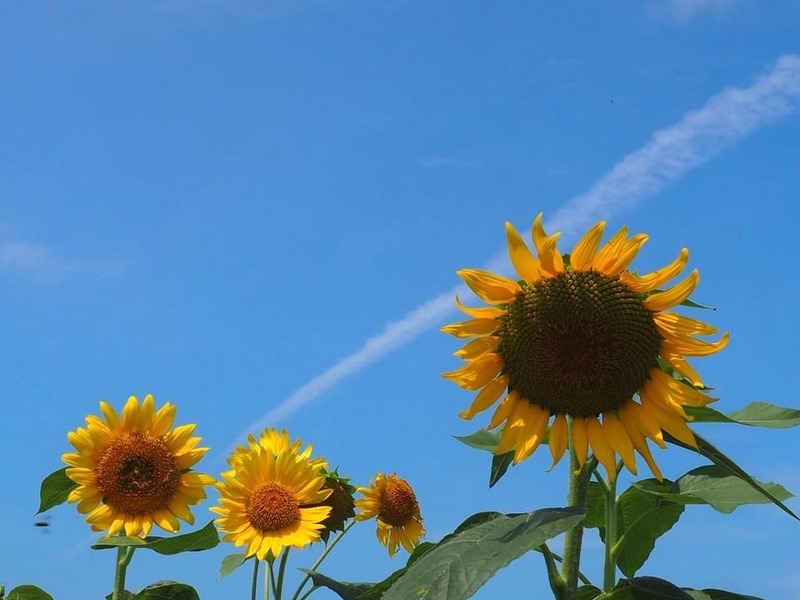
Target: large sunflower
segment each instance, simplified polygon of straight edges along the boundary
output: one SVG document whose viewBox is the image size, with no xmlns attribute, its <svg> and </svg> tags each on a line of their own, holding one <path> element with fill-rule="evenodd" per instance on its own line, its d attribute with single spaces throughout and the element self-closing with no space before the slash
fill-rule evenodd
<svg viewBox="0 0 800 600">
<path fill-rule="evenodd" d="M 223 480 L 216 485 L 221 495 L 219 505 L 209 509 L 220 517 L 215 520 L 220 530 L 226 534 L 223 540 L 232 542 L 237 546 L 246 546 L 246 554 L 264 560 L 270 551 L 275 558 L 285 546 L 301 548 L 319 539 L 323 524 L 331 510 L 330 506 L 319 505 L 333 492 L 323 487 L 326 479 L 320 468 L 324 461 L 310 459 L 310 446 L 303 453 L 298 452 L 302 443 L 290 443 L 288 437 L 276 433 L 261 436 L 258 442 L 252 437 L 248 448 L 238 447 L 229 460 L 232 469 L 222 474 Z"/>
<path fill-rule="evenodd" d="M 107 530 L 110 537 L 122 531 L 129 536 L 147 536 L 154 524 L 169 532 L 179 531 L 179 518 L 191 524 L 195 521 L 188 506 L 196 504 L 206 497 L 205 487 L 215 481 L 211 476 L 189 471 L 209 449 L 196 447 L 202 438 L 192 436 L 196 425 L 188 424 L 171 429 L 177 408 L 168 402 L 156 412 L 152 395 L 147 395 L 140 405 L 136 397 L 131 396 L 126 403 L 120 417 L 107 402 L 100 402 L 102 418 L 92 415 L 86 417 L 87 427 L 68 432 L 68 439 L 77 452 L 63 454 L 62 459 L 69 465 L 65 474 L 78 485 L 69 495 L 68 502 L 78 502 L 77 510 L 87 515 L 87 521 L 95 531 Z"/>
<path fill-rule="evenodd" d="M 648 237 L 642 233 L 629 237 L 624 227 L 600 248 L 605 222 L 596 223 L 578 242 L 570 255 L 559 254 L 556 245 L 560 233 L 548 236 L 542 226 L 540 213 L 534 221 L 532 236 L 536 258 L 511 224 L 506 222 L 508 251 L 520 281 L 475 269 L 464 269 L 457 273 L 488 307 L 470 308 L 455 302 L 472 319 L 443 327 L 443 331 L 460 338 L 474 338 L 454 354 L 468 362 L 465 366 L 443 375 L 467 390 L 480 390 L 472 404 L 461 416 L 468 419 L 499 401 L 488 427 L 504 426 L 496 453 L 514 452 L 514 464 L 528 458 L 542 442 L 552 417 L 549 444 L 554 466 L 562 457 L 570 439 L 582 467 L 590 449 L 612 477 L 616 477 L 616 455 L 632 473 L 636 474 L 635 450 L 644 458 L 657 479 L 662 476 L 649 451 L 647 438 L 664 448 L 662 430 L 686 444 L 696 445 L 684 406 L 704 406 L 714 400 L 699 391 L 704 383 L 684 357 L 712 355 L 728 345 L 728 333 L 712 344 L 694 337 L 718 332 L 713 326 L 666 310 L 685 302 L 700 281 L 697 270 L 669 289 L 660 289 L 683 271 L 689 259 L 685 247 L 672 264 L 642 277 L 627 270 Z"/>
<path fill-rule="evenodd" d="M 419 540 L 425 533 L 418 500 L 413 490 L 406 480 L 393 474 L 388 476 L 378 473 L 369 488 L 358 488 L 358 492 L 365 497 L 354 502 L 360 512 L 355 516 L 356 520 L 365 520 L 376 517 L 377 523 L 377 537 L 381 544 L 387 547 L 390 556 L 394 556 L 400 544 L 410 553 L 419 544 Z"/>
</svg>

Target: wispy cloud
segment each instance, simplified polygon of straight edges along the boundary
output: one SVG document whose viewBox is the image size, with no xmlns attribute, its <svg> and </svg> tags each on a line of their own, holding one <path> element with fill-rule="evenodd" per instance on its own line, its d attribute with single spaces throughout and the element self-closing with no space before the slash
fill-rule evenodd
<svg viewBox="0 0 800 600">
<path fill-rule="evenodd" d="M 119 274 L 123 267 L 118 261 L 110 260 L 82 259 L 66 258 L 59 255 L 52 249 L 44 245 L 25 241 L 0 242 L 0 273 L 20 275 L 47 282 L 78 276 L 110 276 Z"/>
<path fill-rule="evenodd" d="M 785 117 L 800 108 L 800 56 L 785 55 L 767 72 L 757 78 L 748 88 L 727 88 L 710 99 L 700 108 L 686 113 L 677 123 L 655 132 L 643 147 L 626 156 L 584 193 L 574 197 L 555 213 L 548 224 L 549 228 L 572 234 L 601 218 L 608 218 L 656 194 L 670 184 L 748 135 Z M 323 394 L 348 377 L 358 373 L 442 322 L 453 310 L 453 295 L 462 288 L 457 287 L 426 302 L 397 321 L 387 324 L 382 331 L 364 342 L 361 347 L 300 387 L 262 417 L 248 426 L 239 439 L 247 434 L 278 423 Z M 502 254 L 492 258 L 493 265 L 505 262 Z"/>
<path fill-rule="evenodd" d="M 719 10 L 728 9 L 736 5 L 741 3 L 741 0 L 668 0 L 667 5 L 667 9 L 670 15 L 674 18 L 681 21 L 689 19 L 699 12 L 709 10 Z"/>
</svg>

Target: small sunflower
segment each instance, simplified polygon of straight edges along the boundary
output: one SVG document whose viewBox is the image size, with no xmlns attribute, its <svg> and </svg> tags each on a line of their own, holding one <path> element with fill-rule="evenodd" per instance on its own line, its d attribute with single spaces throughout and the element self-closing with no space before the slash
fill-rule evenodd
<svg viewBox="0 0 800 600">
<path fill-rule="evenodd" d="M 209 450 L 196 447 L 202 438 L 192 436 L 196 425 L 188 424 L 171 429 L 177 408 L 168 402 L 156 412 L 152 395 L 147 395 L 140 406 L 137 397 L 131 396 L 126 403 L 120 417 L 107 402 L 100 402 L 102 418 L 92 415 L 86 417 L 87 427 L 68 432 L 68 439 L 77 452 L 63 454 L 62 459 L 68 466 L 66 475 L 79 485 L 68 496 L 68 502 L 78 502 L 77 511 L 87 515 L 87 521 L 95 532 L 107 530 L 109 537 L 121 532 L 129 536 L 147 536 L 154 524 L 171 533 L 179 531 L 179 519 L 193 525 L 194 518 L 188 507 L 198 503 L 206 497 L 205 487 L 215 481 L 211 476 L 189 471 Z"/>
<path fill-rule="evenodd" d="M 229 459 L 232 469 L 222 474 L 223 480 L 216 485 L 221 495 L 219 505 L 209 509 L 220 517 L 215 521 L 220 530 L 226 534 L 223 540 L 232 542 L 237 546 L 246 546 L 246 555 L 264 560 L 270 552 L 276 558 L 284 547 L 292 546 L 300 548 L 320 539 L 323 523 L 331 511 L 331 507 L 319 505 L 331 495 L 331 490 L 324 489 L 325 477 L 320 467 L 324 460 L 310 460 L 311 446 L 300 454 L 299 449 L 302 443 L 290 443 L 287 435 L 268 432 L 257 442 L 252 437 L 248 448 L 238 447 Z M 259 442 L 281 440 L 267 448 Z"/>
<path fill-rule="evenodd" d="M 320 504 L 331 508 L 330 514 L 323 522 L 323 529 L 321 533 L 321 538 L 326 544 L 332 532 L 344 530 L 345 522 L 355 516 L 354 495 L 357 489 L 350 484 L 350 478 L 340 476 L 336 470 L 329 472 L 323 469 L 325 480 L 323 489 L 331 489 L 331 495 Z"/>
<path fill-rule="evenodd" d="M 627 270 L 649 236 L 640 234 L 629 237 L 624 227 L 601 247 L 605 222 L 596 223 L 578 242 L 570 255 L 561 255 L 555 247 L 560 234 L 546 235 L 539 214 L 533 224 L 532 237 L 536 258 L 511 224 L 506 222 L 508 251 L 520 281 L 475 269 L 464 269 L 457 273 L 488 307 L 470 308 L 455 302 L 472 319 L 442 327 L 445 333 L 472 340 L 455 353 L 468 364 L 444 375 L 466 390 L 480 390 L 470 407 L 459 415 L 468 420 L 499 401 L 489 424 L 490 430 L 504 424 L 496 454 L 514 451 L 514 464 L 526 459 L 540 446 L 552 417 L 549 444 L 554 466 L 562 458 L 570 438 L 581 466 L 586 462 L 589 448 L 615 479 L 617 454 L 632 473 L 637 473 L 634 450 L 640 454 L 658 479 L 663 478 L 649 450 L 648 438 L 664 449 L 662 430 L 685 443 L 696 446 L 684 406 L 703 406 L 715 400 L 702 393 L 703 381 L 684 357 L 712 355 L 727 346 L 729 336 L 725 332 L 716 343 L 703 341 L 694 336 L 718 333 L 711 325 L 666 310 L 685 302 L 700 281 L 697 270 L 666 291 L 660 288 L 681 273 L 689 260 L 685 247 L 670 265 L 641 277 Z"/>
<path fill-rule="evenodd" d="M 410 553 L 419 544 L 419 540 L 425 533 L 419 505 L 416 495 L 407 481 L 393 474 L 388 476 L 378 473 L 369 488 L 358 488 L 358 492 L 364 495 L 364 498 L 356 500 L 355 504 L 360 512 L 355 516 L 356 520 L 366 520 L 377 516 L 377 537 L 381 544 L 387 547 L 390 557 L 394 556 L 400 544 Z"/>
</svg>

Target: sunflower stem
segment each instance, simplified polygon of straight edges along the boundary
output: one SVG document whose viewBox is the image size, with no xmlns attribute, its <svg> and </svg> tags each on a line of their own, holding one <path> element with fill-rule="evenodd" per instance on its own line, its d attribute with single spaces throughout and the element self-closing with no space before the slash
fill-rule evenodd
<svg viewBox="0 0 800 600">
<path fill-rule="evenodd" d="M 251 589 L 250 600 L 256 600 L 257 593 L 258 577 L 259 564 L 260 562 L 256 556 L 254 559 L 254 566 L 251 584 Z"/>
<path fill-rule="evenodd" d="M 273 567 L 275 558 L 270 552 L 267 557 L 267 567 L 265 570 L 265 600 L 269 600 L 270 589 L 276 600 L 278 600 L 275 576 Z"/>
<path fill-rule="evenodd" d="M 324 550 L 316 561 L 308 571 L 315 572 L 329 554 L 337 544 L 354 525 L 356 521 L 350 521 L 341 532 L 339 532 L 332 542 L 326 546 Z M 291 600 L 299 600 L 302 589 L 311 578 L 311 575 L 307 572 L 301 581 Z M 310 594 L 311 589 L 308 594 L 301 597 L 305 598 Z"/>
<path fill-rule="evenodd" d="M 544 543 L 538 548 L 545 560 L 549 582 L 555 598 L 559 598 L 563 597 L 565 585 L 565 581 L 561 574 L 560 574 L 553 555 L 546 543 Z"/>
<path fill-rule="evenodd" d="M 112 595 L 112 600 L 122 600 L 124 596 L 125 582 L 127 568 L 131 561 L 134 553 L 135 548 L 131 547 L 127 547 L 120 546 L 118 548 L 115 574 L 114 587 Z"/>
<path fill-rule="evenodd" d="M 618 511 L 616 490 L 617 486 L 616 478 L 608 480 L 605 490 L 605 521 L 604 566 L 603 589 L 606 592 L 611 591 L 616 584 L 616 556 L 614 551 L 617 540 L 617 513 Z"/>
<path fill-rule="evenodd" d="M 276 600 L 281 600 L 282 594 L 283 584 L 285 573 L 290 547 L 287 546 L 284 550 L 280 560 L 277 579 L 276 586 Z"/>
<path fill-rule="evenodd" d="M 559 600 L 576 600 L 577 596 L 578 579 L 584 526 L 582 521 L 566 532 L 561 576 L 565 583 L 562 596 L 555 596 Z M 591 475 L 597 465 L 597 461 L 592 455 L 582 469 L 574 449 L 570 443 L 570 466 L 569 471 L 568 506 L 581 508 L 585 509 L 589 482 Z"/>
</svg>

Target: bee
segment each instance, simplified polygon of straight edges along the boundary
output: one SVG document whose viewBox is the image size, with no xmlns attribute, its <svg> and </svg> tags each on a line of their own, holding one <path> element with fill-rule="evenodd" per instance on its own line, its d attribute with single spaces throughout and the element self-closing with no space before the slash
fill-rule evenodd
<svg viewBox="0 0 800 600">
<path fill-rule="evenodd" d="M 50 522 L 50 514 L 45 514 L 38 520 L 33 523 L 35 527 L 40 528 L 45 533 L 49 532 Z"/>
</svg>

